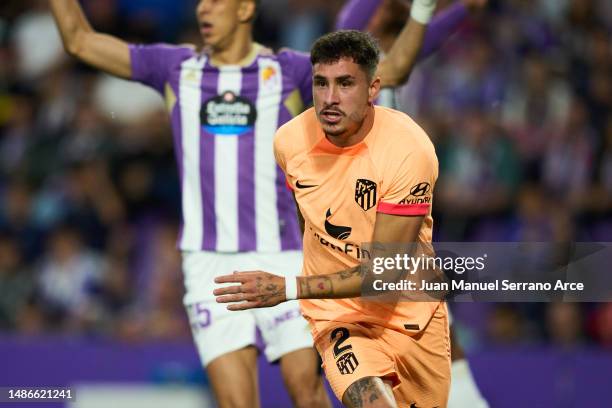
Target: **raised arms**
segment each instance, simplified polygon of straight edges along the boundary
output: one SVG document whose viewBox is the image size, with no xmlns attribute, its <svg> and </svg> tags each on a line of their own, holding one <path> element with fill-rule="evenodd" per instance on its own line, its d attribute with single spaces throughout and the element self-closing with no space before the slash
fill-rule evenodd
<svg viewBox="0 0 612 408">
<path fill-rule="evenodd" d="M 128 79 L 132 77 L 129 48 L 127 43 L 115 37 L 94 31 L 85 16 L 77 0 L 50 0 L 51 8 L 62 38 L 65 50 L 72 56 L 87 64 L 113 75 Z"/>
</svg>

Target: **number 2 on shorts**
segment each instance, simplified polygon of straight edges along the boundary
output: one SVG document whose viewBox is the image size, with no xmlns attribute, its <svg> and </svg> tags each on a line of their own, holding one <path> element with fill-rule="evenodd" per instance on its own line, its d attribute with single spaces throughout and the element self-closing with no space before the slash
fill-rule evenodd
<svg viewBox="0 0 612 408">
<path fill-rule="evenodd" d="M 335 359 L 336 358 L 345 351 L 352 349 L 352 347 L 349 343 L 349 345 L 342 346 L 342 343 L 346 341 L 350 336 L 349 330 L 344 327 L 336 327 L 331 333 L 331 337 L 330 341 L 333 343 L 339 333 L 339 338 L 334 345 L 333 351 Z"/>
</svg>

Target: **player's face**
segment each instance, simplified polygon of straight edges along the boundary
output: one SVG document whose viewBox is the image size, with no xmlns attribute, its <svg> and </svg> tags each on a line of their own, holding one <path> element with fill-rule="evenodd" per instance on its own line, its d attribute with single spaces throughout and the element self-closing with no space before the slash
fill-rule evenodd
<svg viewBox="0 0 612 408">
<path fill-rule="evenodd" d="M 218 48 L 225 49 L 231 43 L 240 24 L 249 21 L 255 10 L 255 4 L 253 0 L 199 0 L 196 10 L 196 15 L 204 44 L 213 48 Z"/>
<path fill-rule="evenodd" d="M 368 112 L 378 94 L 380 82 L 378 78 L 370 81 L 362 68 L 351 59 L 345 58 L 330 64 L 317 63 L 313 68 L 313 96 L 316 113 L 325 133 L 330 136 L 352 136 L 360 129 Z"/>
</svg>

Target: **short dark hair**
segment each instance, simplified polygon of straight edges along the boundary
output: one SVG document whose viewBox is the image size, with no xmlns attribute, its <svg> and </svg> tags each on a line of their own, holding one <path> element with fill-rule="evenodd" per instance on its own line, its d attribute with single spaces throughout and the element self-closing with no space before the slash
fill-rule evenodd
<svg viewBox="0 0 612 408">
<path fill-rule="evenodd" d="M 373 78 L 378 65 L 380 54 L 379 48 L 375 40 L 370 34 L 354 30 L 342 30 L 329 33 L 316 40 L 311 49 L 311 62 L 313 66 L 318 63 L 329 64 L 334 63 L 343 58 L 350 58 L 365 71 L 369 79 Z"/>
</svg>

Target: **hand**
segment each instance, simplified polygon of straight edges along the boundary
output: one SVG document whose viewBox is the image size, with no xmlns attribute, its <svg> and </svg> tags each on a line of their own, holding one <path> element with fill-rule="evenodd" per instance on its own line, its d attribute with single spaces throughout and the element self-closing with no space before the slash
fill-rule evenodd
<svg viewBox="0 0 612 408">
<path fill-rule="evenodd" d="M 264 307 L 271 307 L 287 300 L 285 294 L 285 278 L 262 271 L 247 271 L 245 272 L 235 272 L 230 275 L 226 275 L 215 278 L 215 283 L 239 283 L 240 285 L 230 286 L 216 289 L 212 292 L 216 297 L 217 303 L 233 303 L 227 306 L 228 310 L 236 311 Z"/>
</svg>

